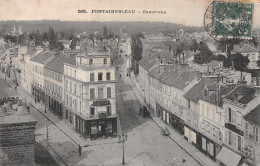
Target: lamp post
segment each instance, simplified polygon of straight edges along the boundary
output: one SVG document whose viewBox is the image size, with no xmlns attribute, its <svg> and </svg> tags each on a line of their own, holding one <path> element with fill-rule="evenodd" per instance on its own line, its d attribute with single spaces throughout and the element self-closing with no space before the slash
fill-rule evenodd
<svg viewBox="0 0 260 166">
<path fill-rule="evenodd" d="M 121 134 L 121 141 L 123 144 L 123 152 L 122 161 L 122 165 L 125 165 L 125 161 L 124 152 L 124 144 L 127 139 L 127 134 L 123 134 L 122 136 Z"/>
</svg>

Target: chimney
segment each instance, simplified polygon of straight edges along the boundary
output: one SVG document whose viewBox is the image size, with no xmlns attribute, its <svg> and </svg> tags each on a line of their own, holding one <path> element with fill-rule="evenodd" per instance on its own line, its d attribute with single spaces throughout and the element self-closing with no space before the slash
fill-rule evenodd
<svg viewBox="0 0 260 166">
<path fill-rule="evenodd" d="M 158 57 L 156 60 L 156 64 L 157 68 L 161 63 L 161 61 Z"/>
<path fill-rule="evenodd" d="M 160 74 L 164 72 L 166 68 L 167 67 L 163 64 L 160 64 L 159 67 L 159 72 Z"/>
</svg>

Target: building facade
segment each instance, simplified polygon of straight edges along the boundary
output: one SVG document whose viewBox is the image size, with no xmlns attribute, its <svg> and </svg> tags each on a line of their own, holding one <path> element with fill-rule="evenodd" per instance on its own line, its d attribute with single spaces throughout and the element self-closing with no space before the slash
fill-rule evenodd
<svg viewBox="0 0 260 166">
<path fill-rule="evenodd" d="M 66 111 L 65 112 L 65 118 L 75 129 L 77 131 L 86 137 L 91 138 L 95 138 L 101 136 L 117 136 L 117 121 L 116 104 L 115 85 L 116 81 L 115 74 L 115 70 L 110 64 L 110 55 L 104 50 L 100 51 L 96 51 L 86 54 L 80 54 L 76 56 L 76 64 L 66 63 L 64 65 L 64 103 Z"/>
</svg>

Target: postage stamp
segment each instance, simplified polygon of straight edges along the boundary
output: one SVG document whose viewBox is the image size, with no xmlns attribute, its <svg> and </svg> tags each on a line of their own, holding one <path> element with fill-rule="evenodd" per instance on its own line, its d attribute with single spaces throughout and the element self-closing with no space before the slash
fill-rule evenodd
<svg viewBox="0 0 260 166">
<path fill-rule="evenodd" d="M 205 27 L 208 32 L 214 39 L 219 40 L 225 38 L 235 38 L 250 39 L 252 38 L 253 18 L 253 13 L 254 7 L 253 3 L 228 2 L 214 1 L 213 1 L 206 11 L 204 21 Z"/>
</svg>

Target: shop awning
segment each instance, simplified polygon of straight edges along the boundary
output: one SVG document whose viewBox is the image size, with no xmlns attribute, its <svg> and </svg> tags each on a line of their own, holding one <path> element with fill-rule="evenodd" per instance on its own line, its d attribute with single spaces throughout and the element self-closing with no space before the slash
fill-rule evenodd
<svg viewBox="0 0 260 166">
<path fill-rule="evenodd" d="M 227 148 L 223 146 L 221 150 L 217 156 L 216 159 L 218 160 L 227 166 L 237 166 L 240 160 L 241 160 L 241 156 L 232 151 Z"/>
</svg>

